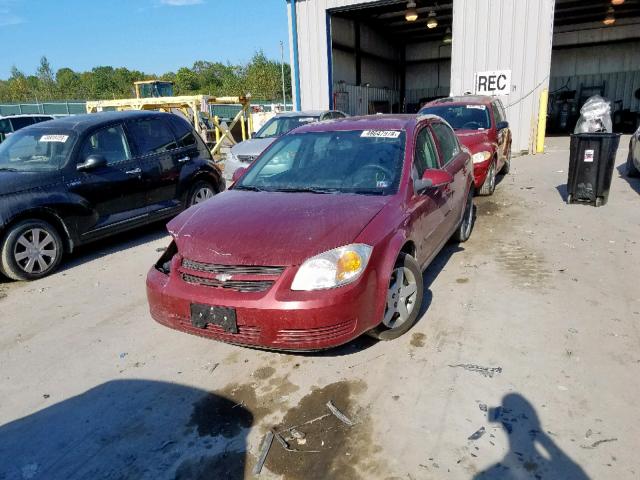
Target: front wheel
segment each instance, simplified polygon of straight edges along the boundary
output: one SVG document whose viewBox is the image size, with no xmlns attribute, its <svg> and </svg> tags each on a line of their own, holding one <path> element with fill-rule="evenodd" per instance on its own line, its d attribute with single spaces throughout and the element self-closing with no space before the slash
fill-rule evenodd
<svg viewBox="0 0 640 480">
<path fill-rule="evenodd" d="M 416 260 L 408 254 L 401 253 L 396 261 L 391 276 L 388 289 L 384 315 L 380 325 L 367 333 L 378 340 L 391 340 L 397 338 L 408 331 L 417 322 L 423 298 L 423 279 L 421 270 Z"/>
<path fill-rule="evenodd" d="M 640 176 L 640 172 L 635 166 L 633 162 L 633 157 L 631 148 L 632 148 L 631 144 L 630 144 L 628 156 L 626 164 L 627 172 L 627 176 L 632 177 L 636 177 Z"/>
<path fill-rule="evenodd" d="M 190 191 L 188 198 L 187 206 L 189 207 L 203 202 L 211 198 L 216 194 L 216 190 L 214 188 L 211 183 L 204 181 L 197 181 L 193 186 Z"/>
<path fill-rule="evenodd" d="M 18 223 L 9 229 L 2 246 L 0 258 L 0 270 L 11 279 L 21 281 L 35 280 L 51 274 L 57 267 L 62 259 L 63 251 L 63 242 L 57 230 L 49 223 L 39 220 L 28 220 Z"/>
</svg>

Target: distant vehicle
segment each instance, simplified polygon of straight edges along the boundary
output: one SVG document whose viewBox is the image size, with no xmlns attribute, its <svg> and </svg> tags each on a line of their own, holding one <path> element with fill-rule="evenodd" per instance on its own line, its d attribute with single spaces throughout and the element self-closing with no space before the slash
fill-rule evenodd
<svg viewBox="0 0 640 480">
<path fill-rule="evenodd" d="M 479 195 L 492 195 L 495 190 L 497 174 L 507 174 L 510 169 L 512 136 L 502 102 L 496 98 L 485 96 L 469 96 L 443 98 L 429 103 L 420 110 L 420 114 L 430 114 L 439 116 L 448 122 L 454 129 L 459 140 L 471 151 L 473 160 L 475 185 Z"/>
<path fill-rule="evenodd" d="M 112 234 L 174 216 L 189 206 L 204 201 L 226 188 L 221 173 L 214 165 L 210 152 L 188 122 L 177 115 L 152 112 L 107 112 L 69 117 L 26 127 L 13 134 L 0 145 L 0 272 L 13 280 L 32 280 L 51 274 L 60 263 L 64 252 L 71 252 L 75 247 Z"/>
<path fill-rule="evenodd" d="M 627 161 L 627 175 L 631 177 L 640 177 L 640 126 L 632 136 L 630 140 L 629 147 L 629 151 Z"/>
<path fill-rule="evenodd" d="M 338 119 L 348 117 L 344 112 L 330 110 L 328 111 L 313 111 L 291 112 L 281 113 L 273 117 L 265 123 L 261 129 L 254 135 L 252 139 L 246 140 L 232 147 L 225 160 L 224 175 L 227 180 L 231 180 L 235 171 L 241 167 L 246 167 L 252 163 L 261 153 L 279 137 L 285 134 L 291 130 L 307 123 L 334 119 Z"/>
<path fill-rule="evenodd" d="M 34 124 L 55 119 L 52 115 L 29 114 L 22 114 L 20 115 L 15 115 L 0 117 L 0 142 L 4 141 L 6 137 L 23 128 Z"/>
<path fill-rule="evenodd" d="M 177 217 L 167 225 L 174 240 L 147 276 L 147 290 L 151 314 L 156 321 L 175 329 L 223 341 L 284 350 L 316 350 L 340 345 L 366 332 L 378 339 L 390 340 L 405 333 L 417 322 L 423 300 L 423 271 L 451 237 L 463 243 L 470 237 L 474 220 L 472 162 L 469 152 L 461 147 L 452 129 L 437 116 L 379 115 L 305 125 L 277 139 L 246 171 L 239 170 L 233 188 Z"/>
<path fill-rule="evenodd" d="M 174 95 L 174 82 L 169 81 L 151 80 L 147 80 L 143 81 L 138 81 L 134 82 L 134 87 L 136 95 L 136 98 L 149 98 L 170 97 Z"/>
</svg>

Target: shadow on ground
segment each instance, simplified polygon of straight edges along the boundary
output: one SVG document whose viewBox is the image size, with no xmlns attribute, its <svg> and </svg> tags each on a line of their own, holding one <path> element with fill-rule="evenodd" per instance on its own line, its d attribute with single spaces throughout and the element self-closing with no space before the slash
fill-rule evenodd
<svg viewBox="0 0 640 480">
<path fill-rule="evenodd" d="M 142 478 L 188 480 L 221 479 L 243 479 L 245 475 L 246 453 L 246 437 L 254 422 L 253 414 L 244 406 L 221 396 L 182 385 L 146 380 L 122 380 L 108 382 L 77 396 L 0 427 L 0 478 L 4 480 L 33 479 L 59 480 L 92 478 L 111 479 Z"/>
<path fill-rule="evenodd" d="M 621 164 L 616 167 L 620 178 L 628 183 L 631 187 L 636 193 L 640 194 L 640 178 L 636 178 L 628 176 L 626 162 Z"/>
<path fill-rule="evenodd" d="M 510 393 L 503 398 L 501 406 L 488 409 L 489 421 L 501 423 L 509 440 L 509 450 L 501 461 L 476 475 L 473 480 L 509 480 L 532 479 L 560 479 L 585 480 L 589 478 L 581 467 L 577 464 L 563 452 L 543 429 L 535 409 L 528 400 L 518 393 Z"/>
</svg>

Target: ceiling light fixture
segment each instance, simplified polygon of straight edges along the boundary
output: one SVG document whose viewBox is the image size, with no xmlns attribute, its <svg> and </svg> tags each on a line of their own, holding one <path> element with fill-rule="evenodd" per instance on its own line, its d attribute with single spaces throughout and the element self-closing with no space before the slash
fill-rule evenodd
<svg viewBox="0 0 640 480">
<path fill-rule="evenodd" d="M 445 35 L 442 40 L 444 44 L 451 44 L 452 42 L 452 33 L 450 28 L 447 28 L 446 31 Z"/>
<path fill-rule="evenodd" d="M 605 17 L 603 21 L 604 25 L 613 25 L 616 21 L 614 14 L 614 10 L 613 7 L 609 7 L 607 11 L 607 15 Z"/>
<path fill-rule="evenodd" d="M 618 6 L 623 4 L 625 0 L 612 0 L 611 3 L 613 5 Z"/>
<path fill-rule="evenodd" d="M 409 1 L 407 4 L 407 8 L 405 12 L 405 17 L 406 21 L 411 22 L 415 22 L 418 18 L 418 13 L 416 9 L 416 3 L 413 1 Z"/>
<path fill-rule="evenodd" d="M 435 11 L 432 11 L 428 13 L 427 28 L 432 29 L 437 27 L 438 26 L 438 22 Z"/>
</svg>

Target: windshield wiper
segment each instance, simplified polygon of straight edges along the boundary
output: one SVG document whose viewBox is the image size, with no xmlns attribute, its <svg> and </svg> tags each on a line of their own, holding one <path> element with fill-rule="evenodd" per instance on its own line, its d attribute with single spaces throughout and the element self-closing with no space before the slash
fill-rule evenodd
<svg viewBox="0 0 640 480">
<path fill-rule="evenodd" d="M 238 185 L 240 186 L 236 186 L 232 189 L 239 190 L 244 190 L 260 192 L 258 191 L 264 191 L 264 190 L 258 187 L 250 185 Z"/>
<path fill-rule="evenodd" d="M 294 187 L 290 188 L 277 188 L 270 191 L 293 193 L 303 192 L 319 194 L 333 194 L 341 192 L 337 189 L 327 189 L 308 187 Z"/>
<path fill-rule="evenodd" d="M 0 171 L 9 171 L 13 172 L 18 171 L 17 169 L 9 167 L 0 167 Z"/>
</svg>

